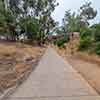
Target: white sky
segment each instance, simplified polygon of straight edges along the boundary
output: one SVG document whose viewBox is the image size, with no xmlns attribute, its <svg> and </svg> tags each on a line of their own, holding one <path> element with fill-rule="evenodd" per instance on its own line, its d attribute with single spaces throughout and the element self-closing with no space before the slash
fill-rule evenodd
<svg viewBox="0 0 100 100">
<path fill-rule="evenodd" d="M 65 11 L 69 10 L 70 9 L 73 11 L 77 11 L 80 7 L 85 1 L 91 1 L 94 8 L 95 7 L 96 8 L 98 13 L 96 18 L 94 18 L 96 19 L 92 21 L 92 23 L 96 22 L 94 23 L 99 22 L 100 22 L 100 0 L 57 0 L 58 3 L 59 1 L 59 5 L 60 6 L 56 7 L 55 13 L 54 11 L 53 16 L 55 20 L 60 22 L 61 24 L 62 20 L 63 16 L 64 18 Z"/>
</svg>

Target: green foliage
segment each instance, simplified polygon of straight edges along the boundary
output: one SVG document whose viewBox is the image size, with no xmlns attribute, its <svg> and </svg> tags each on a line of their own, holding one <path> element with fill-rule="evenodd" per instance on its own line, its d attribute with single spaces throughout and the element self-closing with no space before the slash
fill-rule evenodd
<svg viewBox="0 0 100 100">
<path fill-rule="evenodd" d="M 56 41 L 56 45 L 61 48 L 64 48 L 65 41 L 61 40 L 57 40 L 59 41 Z"/>
<path fill-rule="evenodd" d="M 98 50 L 97 52 L 96 50 L 96 54 L 100 56 L 100 50 Z"/>
<path fill-rule="evenodd" d="M 2 35 L 6 36 L 7 39 L 9 37 L 10 40 L 15 40 L 16 34 L 15 30 L 16 26 L 16 24 L 15 17 L 14 17 L 9 9 L 4 9 L 3 7 L 4 12 L 0 12 L 0 32 Z M 3 33 L 4 33 L 5 34 L 3 34 Z"/>
<path fill-rule="evenodd" d="M 100 55 L 100 42 L 97 42 L 96 44 L 95 51 L 97 55 Z"/>
<path fill-rule="evenodd" d="M 96 50 L 100 50 L 100 42 L 97 42 L 96 45 Z"/>
<path fill-rule="evenodd" d="M 96 10 L 90 5 L 93 3 L 89 2 L 85 2 L 85 4 L 83 4 L 80 8 L 80 14 L 81 16 L 86 18 L 87 20 L 94 19 L 95 18 L 97 14 L 97 10 Z"/>
<path fill-rule="evenodd" d="M 80 38 L 79 45 L 78 46 L 79 50 L 87 50 L 91 48 L 94 36 L 93 38 L 93 29 L 88 27 L 84 27 L 80 29 Z"/>
<path fill-rule="evenodd" d="M 86 50 L 90 47 L 92 42 L 91 43 L 91 38 L 89 37 L 84 37 L 86 38 L 82 38 L 81 37 L 80 42 L 78 46 L 79 50 L 83 50 L 82 51 Z"/>
<path fill-rule="evenodd" d="M 39 27 L 38 20 L 33 17 L 34 18 L 28 17 L 27 18 L 20 20 L 20 24 L 21 28 L 25 31 L 25 36 L 26 34 L 27 38 L 31 40 L 36 39 L 37 35 L 39 31 Z"/>
<path fill-rule="evenodd" d="M 58 46 L 60 48 L 65 48 L 65 43 L 69 42 L 68 41 L 68 37 L 64 37 L 64 38 L 59 39 L 54 42 L 54 44 Z"/>
<path fill-rule="evenodd" d="M 80 38 L 79 47 L 78 45 L 79 50 L 87 50 L 91 52 L 92 50 L 92 52 L 98 54 L 96 55 L 100 55 L 100 24 L 96 24 L 92 25 L 93 26 L 86 28 L 88 27 L 81 28 L 80 31 L 81 35 L 80 33 Z"/>
<path fill-rule="evenodd" d="M 92 29 L 87 27 L 83 27 L 85 28 L 81 28 L 80 31 L 80 36 L 81 38 L 90 37 L 92 36 Z"/>
<path fill-rule="evenodd" d="M 80 24 L 79 25 L 80 21 L 80 16 L 76 15 L 76 13 L 74 11 L 71 15 L 71 11 L 69 10 L 67 11 L 66 12 L 63 20 L 64 26 L 64 30 L 67 32 L 79 32 Z"/>
<path fill-rule="evenodd" d="M 50 33 L 55 26 L 55 22 L 52 17 L 52 13 L 55 9 L 55 8 L 58 4 L 57 5 L 56 0 L 25 0 L 9 0 L 9 4 L 7 4 L 3 1 L 5 0 L 1 0 L 0 3 L 0 33 L 4 33 L 3 35 L 8 38 L 6 39 L 14 40 L 18 40 L 18 37 L 20 37 L 20 35 L 24 35 L 25 38 L 23 39 L 28 39 L 32 41 L 43 41 L 46 36 Z M 21 29 L 20 33 L 18 32 L 17 27 L 18 27 L 20 31 Z M 9 5 L 8 7 L 6 6 Z M 30 9 L 32 10 L 29 10 Z"/>
<path fill-rule="evenodd" d="M 90 27 L 93 29 L 94 39 L 96 42 L 100 41 L 100 24 L 96 24 Z"/>
</svg>

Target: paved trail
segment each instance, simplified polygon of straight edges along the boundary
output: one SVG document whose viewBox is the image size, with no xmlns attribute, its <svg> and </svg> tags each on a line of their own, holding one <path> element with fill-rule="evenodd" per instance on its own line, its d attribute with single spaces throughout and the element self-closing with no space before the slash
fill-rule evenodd
<svg viewBox="0 0 100 100">
<path fill-rule="evenodd" d="M 32 72 L 29 78 L 13 93 L 7 100 L 100 100 L 99 96 L 98 95 L 88 84 L 71 66 L 66 62 L 51 48 L 49 48 L 46 52 L 39 64 L 34 72 Z"/>
</svg>

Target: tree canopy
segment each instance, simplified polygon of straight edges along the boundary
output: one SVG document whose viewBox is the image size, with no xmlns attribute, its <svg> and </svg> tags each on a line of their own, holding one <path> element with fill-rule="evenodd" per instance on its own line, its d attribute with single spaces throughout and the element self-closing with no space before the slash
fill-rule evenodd
<svg viewBox="0 0 100 100">
<path fill-rule="evenodd" d="M 57 1 L 55 0 L 9 0 L 9 2 L 5 2 L 5 0 L 1 0 L 3 1 L 0 1 L 0 7 L 1 5 L 0 14 L 0 31 L 1 29 L 0 33 L 6 34 L 7 38 L 9 37 L 11 40 L 16 40 L 22 34 L 29 39 L 33 41 L 34 40 L 40 39 L 42 41 L 46 36 L 55 26 L 55 22 L 51 15 L 52 15 L 52 13 L 55 9 L 55 7 L 59 4 L 55 2 Z M 19 27 L 20 33 L 18 32 L 17 27 Z"/>
</svg>

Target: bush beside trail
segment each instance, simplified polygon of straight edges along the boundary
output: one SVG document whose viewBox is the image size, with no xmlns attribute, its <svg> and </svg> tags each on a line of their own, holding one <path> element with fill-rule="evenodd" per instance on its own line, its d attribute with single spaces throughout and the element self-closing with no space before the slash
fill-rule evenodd
<svg viewBox="0 0 100 100">
<path fill-rule="evenodd" d="M 80 51 L 87 51 L 88 49 L 89 52 L 94 51 L 92 52 L 98 55 L 100 55 L 100 24 L 97 24 L 93 25 L 93 26 L 81 29 L 80 30 L 80 39 L 79 43 L 78 48 Z"/>
<path fill-rule="evenodd" d="M 54 45 L 56 45 L 60 48 L 65 48 L 65 45 L 69 40 L 67 36 L 65 37 L 64 37 L 60 39 L 54 41 Z"/>
</svg>

